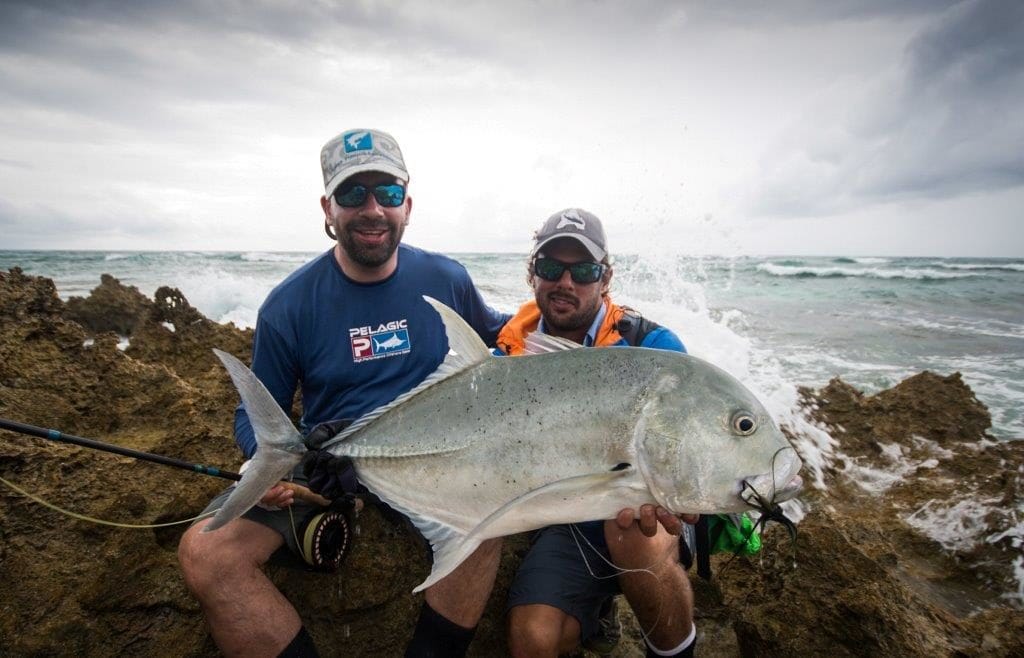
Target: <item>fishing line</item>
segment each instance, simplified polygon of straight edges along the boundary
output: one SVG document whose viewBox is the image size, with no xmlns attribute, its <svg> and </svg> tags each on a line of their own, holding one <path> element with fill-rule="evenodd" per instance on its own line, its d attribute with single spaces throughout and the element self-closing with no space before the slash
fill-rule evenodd
<svg viewBox="0 0 1024 658">
<path fill-rule="evenodd" d="M 656 562 L 647 568 L 626 569 L 619 567 L 613 563 L 600 552 L 578 528 L 576 524 L 569 524 L 570 531 L 590 575 L 596 579 L 606 579 L 629 573 L 646 573 L 652 576 L 659 583 L 661 578 L 651 569 Z M 599 576 L 595 574 L 578 539 L 582 538 L 589 548 L 610 567 L 617 572 L 606 576 Z M 646 631 L 641 627 L 640 631 L 644 640 L 649 643 L 649 637 L 660 621 L 663 606 L 659 605 L 658 613 L 650 629 Z"/>
<path fill-rule="evenodd" d="M 97 524 L 122 528 L 141 529 L 154 529 L 190 523 L 215 514 L 217 510 L 210 511 L 192 518 L 171 522 L 156 524 L 128 524 L 100 519 L 81 514 L 62 508 L 35 495 L 0 477 L 0 482 L 7 486 L 16 492 L 44 506 L 60 513 L 76 519 Z"/>
<path fill-rule="evenodd" d="M 792 557 L 794 568 L 796 568 L 797 538 L 796 526 L 782 511 L 781 505 L 775 505 L 775 497 L 776 489 L 775 485 L 776 461 L 782 451 L 794 448 L 790 447 L 782 447 L 774 453 L 771 463 L 771 480 L 773 492 L 771 499 L 764 498 L 749 481 L 743 480 L 743 488 L 751 491 L 756 502 L 756 506 L 760 515 L 744 538 L 743 543 L 738 546 L 722 568 L 720 573 L 724 573 L 747 545 L 755 532 L 763 533 L 769 521 L 775 521 L 785 527 L 791 538 Z M 763 564 L 763 553 L 761 557 Z"/>
<path fill-rule="evenodd" d="M 615 564 L 603 556 L 597 548 L 577 526 L 577 524 L 569 523 L 569 530 L 572 535 L 572 540 L 577 544 L 577 548 L 580 552 L 580 556 L 587 567 L 587 572 L 596 580 L 604 580 L 620 576 L 625 573 L 648 573 L 656 578 L 657 576 L 650 568 L 626 569 Z M 578 535 L 583 538 L 590 550 L 616 572 L 603 576 L 597 575 L 592 568 L 580 542 Z"/>
<path fill-rule="evenodd" d="M 647 568 L 624 569 L 614 564 L 597 549 L 578 528 L 576 524 L 568 524 L 574 540 L 587 568 L 590 575 L 596 579 L 606 579 L 616 577 L 623 574 L 644 572 L 654 576 L 657 580 L 657 575 L 651 569 L 654 565 Z M 586 557 L 577 535 L 578 535 L 597 556 L 616 572 L 605 576 L 600 576 L 595 573 Z"/>
<path fill-rule="evenodd" d="M 742 543 L 735 549 L 730 557 L 719 571 L 720 574 L 725 573 L 736 558 L 740 556 L 743 550 L 745 549 L 754 533 L 757 532 L 764 518 L 763 515 L 752 525 L 750 530 L 746 535 Z"/>
</svg>

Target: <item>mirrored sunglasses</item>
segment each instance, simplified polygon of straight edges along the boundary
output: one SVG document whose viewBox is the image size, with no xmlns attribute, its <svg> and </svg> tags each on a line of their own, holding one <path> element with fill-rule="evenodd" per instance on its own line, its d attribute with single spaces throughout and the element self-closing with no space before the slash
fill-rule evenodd
<svg viewBox="0 0 1024 658">
<path fill-rule="evenodd" d="M 560 280 L 564 272 L 568 269 L 572 281 L 579 284 L 591 284 L 600 280 L 605 269 L 603 265 L 594 262 L 566 263 L 550 258 L 542 257 L 535 259 L 533 266 L 534 273 L 543 280 L 554 282 Z"/>
<path fill-rule="evenodd" d="M 366 201 L 371 192 L 378 204 L 383 207 L 391 208 L 401 206 L 405 199 L 406 192 L 404 186 L 396 183 L 388 184 L 380 184 L 371 188 L 361 184 L 357 183 L 350 186 L 339 186 L 334 192 L 333 196 L 339 206 L 347 208 L 361 207 Z"/>
</svg>

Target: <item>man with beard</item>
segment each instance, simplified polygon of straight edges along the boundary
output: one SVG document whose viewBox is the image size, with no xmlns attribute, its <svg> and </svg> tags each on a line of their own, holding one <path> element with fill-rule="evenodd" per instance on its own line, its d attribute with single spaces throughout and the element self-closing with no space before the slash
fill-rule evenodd
<svg viewBox="0 0 1024 658">
<path fill-rule="evenodd" d="M 623 509 L 614 520 L 545 527 L 536 533 L 509 591 L 509 647 L 514 656 L 554 656 L 572 651 L 579 643 L 607 654 L 618 640 L 615 595 L 625 594 L 645 634 L 648 656 L 687 656 L 693 653 L 696 635 L 692 619 L 692 595 L 688 579 L 679 561 L 678 539 L 682 521 L 660 506 L 643 505 L 637 515 L 633 509 Z M 686 352 L 676 334 L 611 301 L 609 290 L 613 272 L 600 219 L 583 209 L 566 209 L 550 217 L 537 233 L 529 262 L 528 280 L 536 299 L 524 304 L 498 335 L 498 349 L 506 355 L 523 355 L 527 336 L 535 331 L 567 339 L 585 346 L 637 346 Z M 686 516 L 683 520 L 695 523 L 696 517 Z"/>
<path fill-rule="evenodd" d="M 418 384 L 441 363 L 449 347 L 440 316 L 421 298 L 426 294 L 452 307 L 491 345 L 507 317 L 486 306 L 463 266 L 449 258 L 400 243 L 413 206 L 407 191 L 409 177 L 399 146 L 391 136 L 378 130 L 351 130 L 329 141 L 320 152 L 326 194 L 320 200 L 327 235 L 336 241 L 333 248 L 295 271 L 271 292 L 259 310 L 253 344 L 252 370 L 286 413 L 291 411 L 296 388 L 301 385 L 302 411 L 300 426 L 312 448 L 343 425 L 386 403 Z M 179 557 L 187 585 L 199 601 L 218 647 L 227 655 L 262 656 L 316 656 L 316 649 L 298 614 L 261 570 L 270 559 L 303 554 L 292 525 L 320 510 L 293 497 L 292 491 L 279 485 L 269 490 L 259 505 L 215 533 L 199 534 L 209 519 L 197 523 L 181 538 Z M 407 656 L 463 656 L 487 602 L 500 557 L 500 539 L 483 544 L 458 570 L 428 590 Z M 319 459 L 312 461 L 311 481 L 329 498 L 359 491 L 350 463 L 325 464 Z M 235 437 L 247 459 L 258 449 L 250 420 L 240 404 L 235 417 Z M 214 498 L 206 510 L 218 509 L 231 489 Z M 306 483 L 302 466 L 293 479 Z"/>
</svg>

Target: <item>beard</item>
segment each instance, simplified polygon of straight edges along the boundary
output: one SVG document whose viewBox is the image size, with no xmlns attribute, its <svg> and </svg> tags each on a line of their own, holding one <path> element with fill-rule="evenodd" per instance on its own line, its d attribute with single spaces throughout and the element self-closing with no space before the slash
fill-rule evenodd
<svg viewBox="0 0 1024 658">
<path fill-rule="evenodd" d="M 581 329 L 588 329 L 593 322 L 602 302 L 600 297 L 588 304 L 578 297 L 573 298 L 567 295 L 555 296 L 567 300 L 571 299 L 578 305 L 575 309 L 567 312 L 553 310 L 550 295 L 544 295 L 537 299 L 538 306 L 544 318 L 545 326 L 558 331 L 567 332 L 577 331 Z"/>
<path fill-rule="evenodd" d="M 369 268 L 379 267 L 388 261 L 394 253 L 398 246 L 404 233 L 404 225 L 384 222 L 352 222 L 342 227 L 339 222 L 335 224 L 334 229 L 340 246 L 350 259 L 359 265 Z M 355 233 L 360 230 L 382 230 L 386 231 L 384 240 L 380 244 L 368 245 L 362 242 Z"/>
</svg>

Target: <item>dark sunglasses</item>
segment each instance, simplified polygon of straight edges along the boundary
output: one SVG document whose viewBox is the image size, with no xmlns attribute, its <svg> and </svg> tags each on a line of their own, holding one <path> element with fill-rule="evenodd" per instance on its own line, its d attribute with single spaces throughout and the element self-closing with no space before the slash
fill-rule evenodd
<svg viewBox="0 0 1024 658">
<path fill-rule="evenodd" d="M 396 183 L 388 184 L 380 184 L 371 188 L 359 183 L 348 186 L 340 186 L 334 191 L 333 196 L 338 205 L 345 208 L 354 208 L 361 207 L 366 201 L 371 191 L 379 206 L 391 208 L 401 206 L 405 199 L 406 192 L 404 186 Z"/>
<path fill-rule="evenodd" d="M 535 259 L 533 266 L 534 273 L 543 280 L 553 282 L 560 280 L 565 271 L 569 270 L 572 281 L 579 284 L 591 284 L 600 280 L 605 269 L 604 265 L 592 262 L 584 262 L 569 264 L 550 258 L 543 257 Z"/>
</svg>

